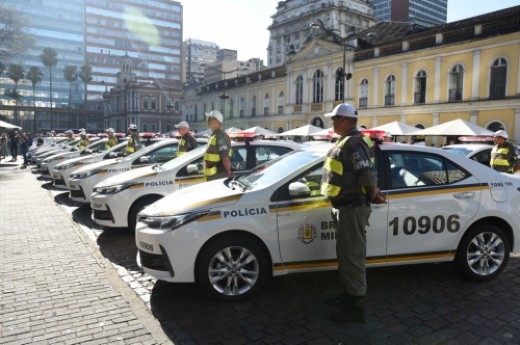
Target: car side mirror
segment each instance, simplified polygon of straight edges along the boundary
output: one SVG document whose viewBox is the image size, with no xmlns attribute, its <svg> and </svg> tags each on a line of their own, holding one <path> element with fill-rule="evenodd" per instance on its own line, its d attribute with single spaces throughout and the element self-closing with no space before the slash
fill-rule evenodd
<svg viewBox="0 0 520 345">
<path fill-rule="evenodd" d="M 109 155 L 110 158 L 115 158 L 119 157 L 119 153 L 115 152 L 110 152 Z"/>
<path fill-rule="evenodd" d="M 196 164 L 191 164 L 187 165 L 187 173 L 190 174 L 198 174 L 199 172 L 199 170 Z"/>
<path fill-rule="evenodd" d="M 143 156 L 139 159 L 140 163 L 151 163 L 151 161 L 150 156 Z"/>
<path fill-rule="evenodd" d="M 310 194 L 310 189 L 305 183 L 299 182 L 294 182 L 289 185 L 289 195 L 295 197 L 300 197 L 309 196 Z"/>
</svg>

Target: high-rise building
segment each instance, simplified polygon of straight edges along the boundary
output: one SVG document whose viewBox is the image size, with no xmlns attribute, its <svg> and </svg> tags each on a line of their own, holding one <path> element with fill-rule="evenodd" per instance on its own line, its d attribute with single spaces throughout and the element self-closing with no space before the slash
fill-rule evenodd
<svg viewBox="0 0 520 345">
<path fill-rule="evenodd" d="M 185 72 L 186 74 L 185 81 L 191 84 L 196 84 L 202 82 L 204 78 L 205 69 L 207 65 L 217 60 L 217 53 L 219 49 L 218 45 L 216 43 L 193 39 L 188 39 L 184 41 L 185 66 Z"/>
<path fill-rule="evenodd" d="M 374 14 L 379 21 L 396 21 L 413 22 L 423 26 L 430 27 L 434 25 L 446 23 L 447 17 L 447 0 L 372 0 L 374 7 Z"/>
<path fill-rule="evenodd" d="M 52 104 L 54 109 L 78 109 L 78 114 L 71 116 L 72 110 L 55 116 L 52 124 L 53 111 L 58 114 L 59 110 L 50 110 L 50 117 L 45 115 L 38 125 L 45 128 L 62 129 L 75 128 L 78 123 L 78 115 L 84 104 L 84 85 L 79 78 L 73 82 L 66 81 L 63 74 L 66 65 L 76 65 L 78 72 L 82 65 L 89 65 L 92 69 L 92 80 L 87 85 L 88 100 L 101 100 L 104 91 L 116 85 L 121 59 L 125 54 L 135 59 L 136 63 L 133 70 L 139 80 L 177 82 L 182 84 L 182 6 L 179 1 L 165 0 L 3 0 L 3 5 L 12 6 L 29 19 L 27 31 L 34 39 L 34 45 L 24 54 L 15 57 L 12 62 L 22 65 L 26 73 L 31 66 L 39 67 L 44 74 L 42 81 L 36 85 L 34 106 L 50 108 L 49 68 L 43 65 L 40 56 L 44 48 L 51 48 L 57 51 L 58 64 L 52 68 Z M 22 79 L 17 88 L 23 97 L 24 105 L 32 105 L 33 95 L 31 82 Z M 0 104 L 12 104 L 13 100 L 3 95 L 5 91 L 13 88 L 13 82 L 4 75 L 0 77 Z M 95 107 L 100 107 L 96 102 L 88 103 Z"/>
<path fill-rule="evenodd" d="M 288 56 L 298 51 L 302 48 L 304 42 L 311 33 L 311 29 L 310 25 L 314 23 L 319 19 L 328 28 L 335 31 L 339 35 L 343 37 L 353 30 L 365 29 L 375 24 L 376 20 L 373 15 L 373 10 L 370 1 L 366 0 L 330 0 L 326 1 L 320 0 L 287 0 L 278 2 L 277 11 L 272 17 L 272 23 L 268 28 L 270 35 L 267 58 L 268 58 L 267 66 L 270 68 L 284 64 Z"/>
</svg>

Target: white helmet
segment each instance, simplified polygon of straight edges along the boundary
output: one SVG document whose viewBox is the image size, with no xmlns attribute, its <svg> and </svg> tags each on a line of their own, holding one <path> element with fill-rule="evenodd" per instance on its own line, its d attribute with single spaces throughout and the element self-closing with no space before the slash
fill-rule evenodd
<svg viewBox="0 0 520 345">
<path fill-rule="evenodd" d="M 130 124 L 128 128 L 128 129 L 133 130 L 137 130 L 137 126 L 134 124 Z"/>
</svg>

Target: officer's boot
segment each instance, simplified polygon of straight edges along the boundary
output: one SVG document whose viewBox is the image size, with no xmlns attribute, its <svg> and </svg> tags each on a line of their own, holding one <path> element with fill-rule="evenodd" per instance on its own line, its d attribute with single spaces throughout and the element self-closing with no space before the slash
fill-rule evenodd
<svg viewBox="0 0 520 345">
<path fill-rule="evenodd" d="M 366 309 L 366 298 L 363 296 L 359 297 L 356 297 L 344 306 L 342 311 L 338 313 L 331 315 L 329 319 L 335 323 L 365 323 Z"/>
</svg>

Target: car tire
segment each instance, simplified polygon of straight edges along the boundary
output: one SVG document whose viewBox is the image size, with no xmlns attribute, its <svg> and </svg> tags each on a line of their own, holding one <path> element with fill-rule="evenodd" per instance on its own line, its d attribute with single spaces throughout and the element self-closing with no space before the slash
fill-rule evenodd
<svg viewBox="0 0 520 345">
<path fill-rule="evenodd" d="M 162 197 L 157 196 L 153 197 L 150 197 L 152 196 L 140 199 L 132 205 L 129 211 L 128 216 L 128 229 L 132 231 L 133 232 L 135 232 L 137 221 L 137 216 L 139 212 L 149 205 L 160 199 Z"/>
<path fill-rule="evenodd" d="M 501 229 L 494 225 L 489 223 L 483 223 L 469 230 L 463 237 L 457 250 L 455 261 L 457 267 L 463 275 L 472 280 L 479 281 L 484 281 L 492 279 L 499 275 L 508 263 L 511 248 L 509 239 Z"/>
<path fill-rule="evenodd" d="M 262 247 L 253 239 L 245 236 L 235 236 L 229 236 L 218 238 L 204 247 L 198 258 L 196 268 L 196 276 L 198 285 L 208 294 L 212 297 L 221 300 L 234 301 L 252 297 L 260 291 L 268 278 L 269 266 L 266 254 Z"/>
</svg>

